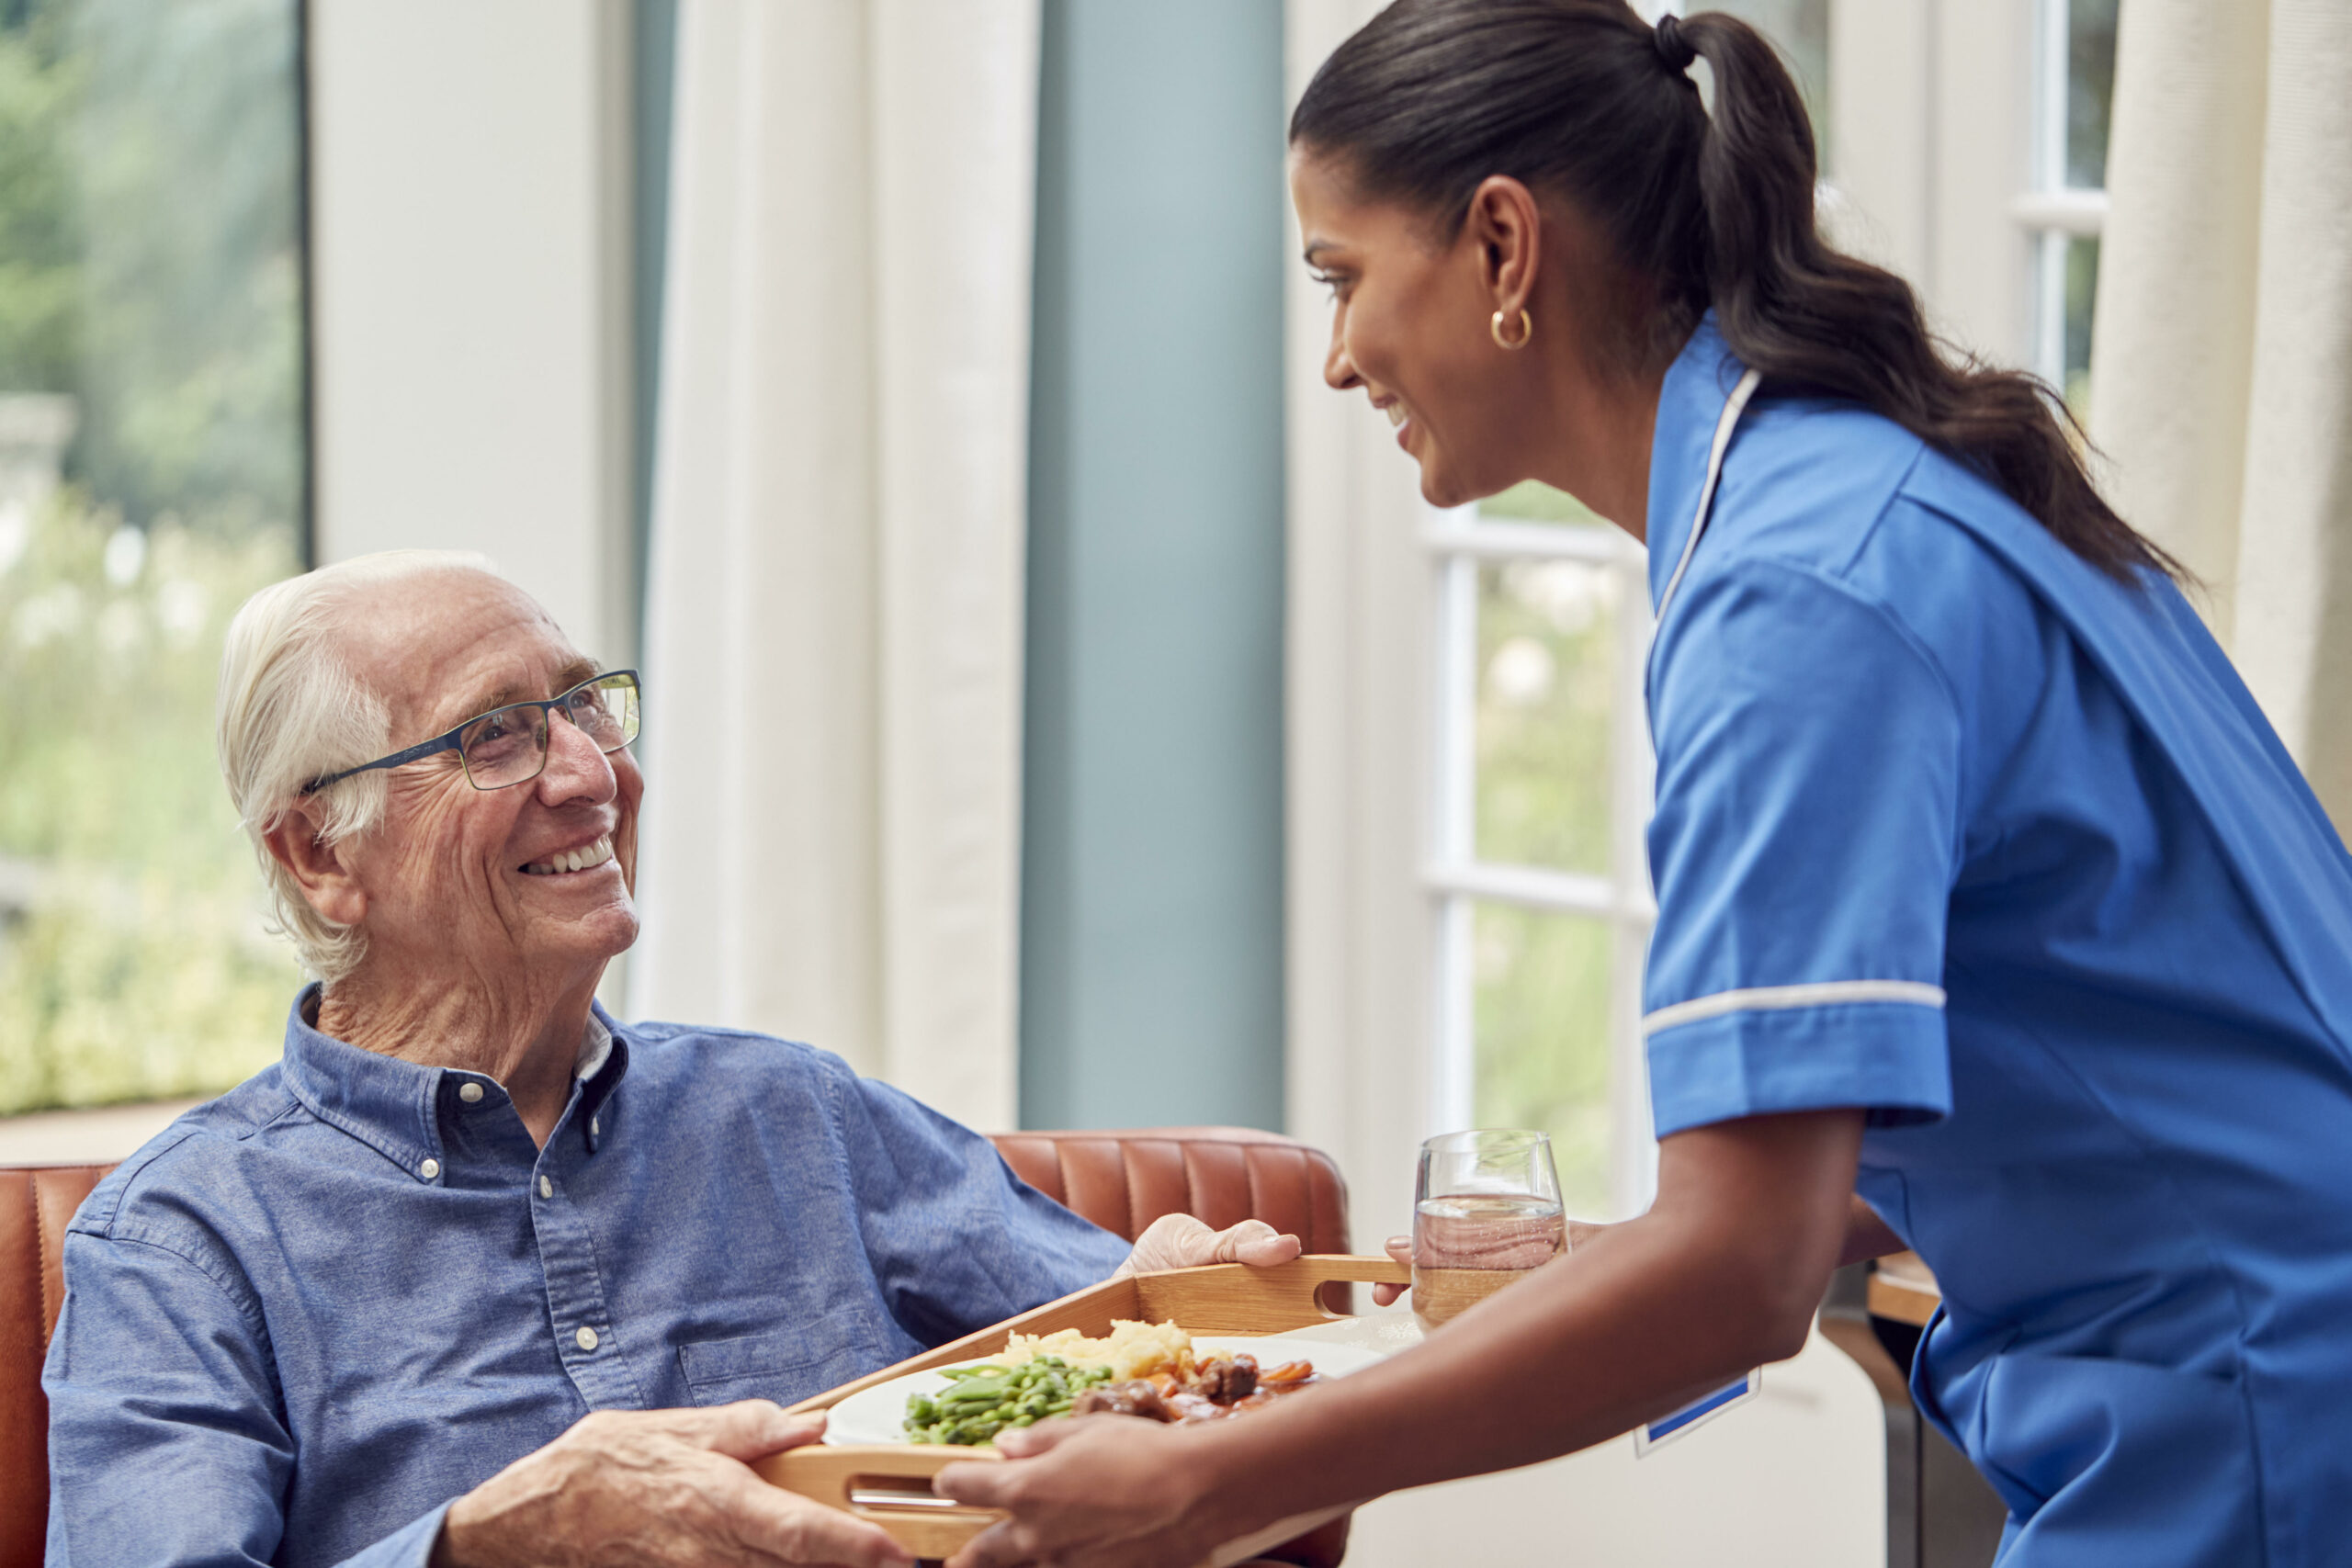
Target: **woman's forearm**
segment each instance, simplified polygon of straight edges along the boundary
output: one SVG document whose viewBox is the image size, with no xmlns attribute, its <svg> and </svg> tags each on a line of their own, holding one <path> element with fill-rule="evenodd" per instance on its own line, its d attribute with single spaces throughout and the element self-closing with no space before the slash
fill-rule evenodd
<svg viewBox="0 0 2352 1568">
<path fill-rule="evenodd" d="M 1686 1392 L 1721 1383 L 1786 1349 L 1768 1342 L 1744 1307 L 1744 1292 L 1704 1269 L 1682 1266 L 1671 1240 L 1637 1222 L 1613 1227 L 1585 1254 L 1541 1271 L 1437 1333 L 1419 1349 L 1249 1418 L 1201 1430 L 1203 1457 L 1216 1491 L 1249 1507 L 1231 1533 L 1241 1534 L 1283 1517 L 1418 1485 L 1522 1465 L 1601 1442 L 1674 1405 Z"/>
<path fill-rule="evenodd" d="M 1618 1226 L 1448 1325 L 1416 1350 L 1257 1416 L 1193 1433 L 1212 1508 L 1237 1535 L 1299 1512 L 1361 1500 L 1387 1491 L 1524 1465 L 1599 1443 L 1802 1346 L 1823 1285 L 1845 1242 L 1859 1116 L 1823 1160 L 1798 1155 L 1795 1165 L 1827 1165 L 1826 1176 L 1801 1170 L 1746 1190 L 1760 1202 L 1715 1201 L 1725 1183 L 1705 1185 L 1698 1201 L 1661 1201 L 1648 1215 Z"/>
</svg>

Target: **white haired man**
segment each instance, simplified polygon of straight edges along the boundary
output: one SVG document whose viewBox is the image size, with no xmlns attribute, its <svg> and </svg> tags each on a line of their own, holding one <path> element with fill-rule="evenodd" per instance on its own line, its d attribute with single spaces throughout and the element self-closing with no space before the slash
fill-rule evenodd
<svg viewBox="0 0 2352 1568">
<path fill-rule="evenodd" d="M 51 1410 L 49 1564 L 905 1563 L 909 1558 L 873 1526 L 761 1484 L 746 1461 L 818 1437 L 822 1420 L 785 1416 L 789 1403 L 1127 1268 L 1294 1257 L 1298 1242 L 1255 1223 L 1221 1233 L 1174 1216 L 1128 1248 L 1017 1181 L 985 1140 L 815 1050 L 743 1032 L 616 1023 L 592 1002 L 604 965 L 635 939 L 638 680 L 586 660 L 530 598 L 470 557 L 404 552 L 316 571 L 257 593 L 231 627 L 220 695 L 220 759 L 287 930 L 319 978 L 293 1004 L 282 1062 L 178 1122 L 106 1179 L 78 1213 L 64 1246 L 66 1298 L 43 1378 Z"/>
</svg>

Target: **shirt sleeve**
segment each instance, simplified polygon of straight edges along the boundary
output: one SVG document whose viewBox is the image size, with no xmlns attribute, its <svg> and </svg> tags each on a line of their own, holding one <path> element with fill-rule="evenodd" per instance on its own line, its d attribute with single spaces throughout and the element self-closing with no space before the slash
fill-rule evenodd
<svg viewBox="0 0 2352 1568">
<path fill-rule="evenodd" d="M 1020 1181 L 987 1139 L 888 1085 L 854 1077 L 843 1069 L 836 1084 L 852 1177 L 870 1262 L 893 1317 L 920 1342 L 933 1348 L 1104 1280 L 1126 1258 L 1130 1245 Z"/>
<path fill-rule="evenodd" d="M 1942 983 L 1948 906 L 1954 877 L 1962 728 L 1949 687 L 1925 650 L 1884 606 L 1802 566 L 1756 559 L 1693 581 L 1666 623 L 1651 693 L 1658 757 L 1657 807 L 1648 842 L 1659 908 L 1645 975 L 1644 1028 L 1657 1135 L 1748 1115 L 1846 1107 L 1866 1108 L 1876 1124 L 1933 1119 L 1951 1110 Z"/>
<path fill-rule="evenodd" d="M 155 1242 L 69 1232 L 62 1253 L 66 1294 L 41 1380 L 50 1405 L 51 1499 L 45 1552 L 46 1568 L 134 1568 L 142 1564 L 213 1568 L 271 1562 L 282 1543 L 284 1498 L 296 1451 L 279 1412 L 273 1365 L 258 1312 L 191 1258 Z M 345 1562 L 345 1568 L 426 1568 L 446 1504 Z"/>
</svg>

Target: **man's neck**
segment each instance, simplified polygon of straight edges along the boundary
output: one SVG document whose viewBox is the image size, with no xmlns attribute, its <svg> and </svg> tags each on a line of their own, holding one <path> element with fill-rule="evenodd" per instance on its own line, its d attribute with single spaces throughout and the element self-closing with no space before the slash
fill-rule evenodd
<svg viewBox="0 0 2352 1568">
<path fill-rule="evenodd" d="M 543 1146 L 566 1106 L 601 966 L 567 987 L 539 988 L 419 983 L 370 973 L 368 966 L 325 988 L 316 1026 L 322 1032 L 366 1050 L 425 1066 L 462 1069 L 488 1076 L 504 1088 L 535 1142 Z"/>
</svg>

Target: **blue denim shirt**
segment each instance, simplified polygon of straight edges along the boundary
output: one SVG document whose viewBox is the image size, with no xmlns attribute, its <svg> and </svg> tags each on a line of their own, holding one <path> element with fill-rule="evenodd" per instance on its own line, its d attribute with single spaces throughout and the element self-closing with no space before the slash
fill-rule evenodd
<svg viewBox="0 0 2352 1568">
<path fill-rule="evenodd" d="M 594 1410 L 668 1408 L 762 1396 L 788 1404 L 1102 1279 L 1128 1247 L 1017 1180 L 985 1139 L 814 1049 L 750 1033 L 610 1021 L 611 1051 L 581 1079 L 545 1148 L 536 1147 L 503 1090 L 488 1077 L 376 1055 L 317 1032 L 314 987 L 297 999 L 280 1064 L 180 1120 L 99 1185 L 73 1221 L 64 1247 L 65 1301 L 42 1380 L 51 1405 L 49 1565 L 424 1563 L 447 1503 Z"/>
</svg>

